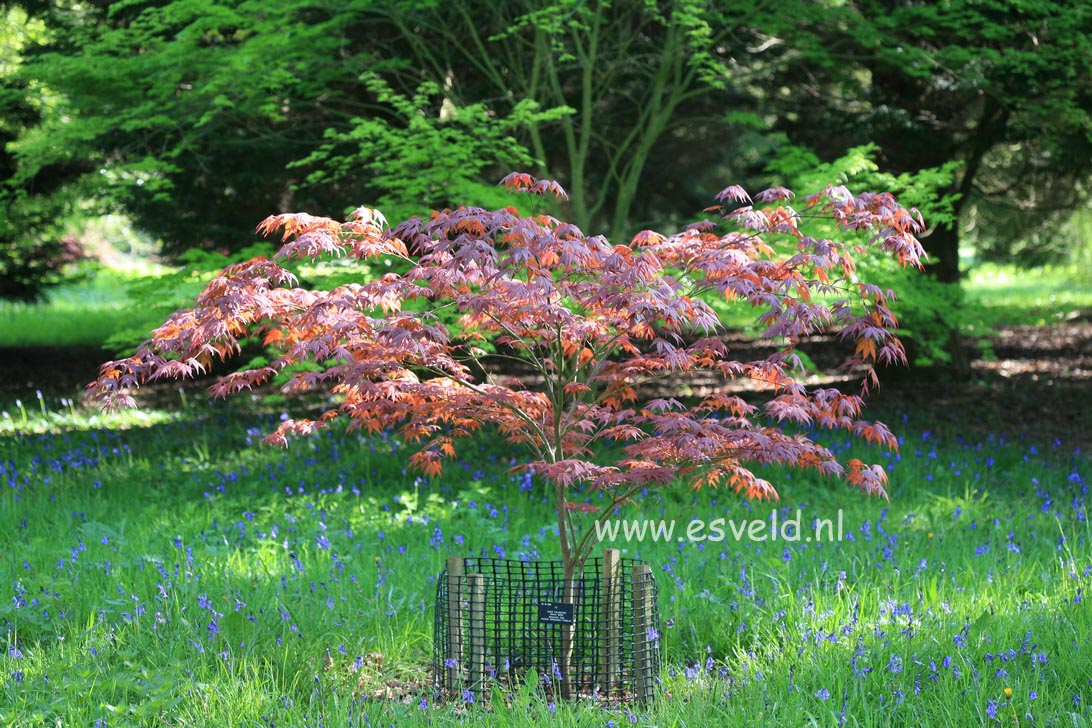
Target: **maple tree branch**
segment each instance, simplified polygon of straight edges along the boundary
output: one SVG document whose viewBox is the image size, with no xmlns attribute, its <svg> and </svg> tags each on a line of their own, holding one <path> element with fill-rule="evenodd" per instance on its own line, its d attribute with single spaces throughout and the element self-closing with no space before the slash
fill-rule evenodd
<svg viewBox="0 0 1092 728">
<path fill-rule="evenodd" d="M 596 533 L 595 524 L 604 522 L 614 515 L 615 508 L 623 504 L 629 500 L 635 495 L 640 492 L 644 485 L 635 485 L 620 495 L 616 494 L 613 496 L 610 505 L 598 516 L 592 520 L 592 527 L 586 530 L 577 545 L 577 553 L 582 554 L 586 557 L 590 554 L 592 545 L 591 540 L 592 536 Z"/>
<path fill-rule="evenodd" d="M 508 409 L 535 432 L 535 437 L 543 443 L 547 442 L 546 435 L 537 421 L 522 409 L 512 403 L 497 399 L 492 400 L 499 405 Z M 447 378 L 451 381 L 467 388 L 485 398 L 489 398 L 489 393 L 481 387 L 464 379 L 452 377 L 448 372 L 425 365 L 418 365 L 422 370 L 430 372 L 438 376 Z M 541 459 L 545 459 L 545 452 L 539 451 L 535 454 Z M 533 444 L 532 449 L 538 450 Z"/>
<path fill-rule="evenodd" d="M 538 357 L 530 346 L 526 345 L 524 349 L 530 359 L 530 362 L 548 384 L 549 381 L 547 369 L 544 362 Z M 485 315 L 489 317 L 492 321 L 514 340 L 524 342 L 525 338 L 519 335 L 514 331 L 504 322 L 493 314 L 485 311 Z M 524 363 L 528 363 L 527 360 L 518 360 Z"/>
<path fill-rule="evenodd" d="M 562 427 L 562 423 L 564 412 L 564 398 L 565 360 L 564 356 L 561 324 L 556 324 L 556 337 L 552 346 L 556 346 L 557 355 L 554 361 L 557 381 L 551 384 L 547 376 L 547 383 L 554 411 L 554 434 L 557 451 L 557 459 L 561 460 L 565 458 L 563 442 L 564 433 Z"/>
</svg>

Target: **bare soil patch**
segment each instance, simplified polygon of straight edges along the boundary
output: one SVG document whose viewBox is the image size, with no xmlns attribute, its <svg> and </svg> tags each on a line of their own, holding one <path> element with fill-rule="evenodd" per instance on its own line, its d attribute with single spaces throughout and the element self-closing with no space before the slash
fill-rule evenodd
<svg viewBox="0 0 1092 728">
<path fill-rule="evenodd" d="M 972 376 L 964 381 L 945 381 L 943 377 L 920 374 L 882 388 L 871 403 L 888 409 L 912 409 L 942 421 L 954 421 L 973 431 L 1028 438 L 1035 442 L 1050 444 L 1059 440 L 1065 447 L 1078 447 L 1086 453 L 1092 448 L 1092 321 L 1085 315 L 1047 326 L 1005 326 L 990 341 L 992 351 L 978 352 L 971 362 Z"/>
</svg>

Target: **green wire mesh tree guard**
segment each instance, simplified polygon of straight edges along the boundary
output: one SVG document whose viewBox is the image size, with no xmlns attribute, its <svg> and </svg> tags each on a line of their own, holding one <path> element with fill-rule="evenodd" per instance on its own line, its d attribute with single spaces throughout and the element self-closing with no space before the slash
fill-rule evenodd
<svg viewBox="0 0 1092 728">
<path fill-rule="evenodd" d="M 607 700 L 646 701 L 652 698 L 660 667 L 660 621 L 657 609 L 657 589 L 650 566 L 640 561 L 620 558 L 617 550 L 607 549 L 602 557 L 589 559 L 576 580 L 573 603 L 563 603 L 564 583 L 562 561 L 527 562 L 501 559 L 450 557 L 437 583 L 434 640 L 434 684 L 441 697 L 480 701 L 487 698 L 494 686 L 515 690 L 533 669 L 547 693 L 558 693 L 567 661 L 571 695 Z M 563 631 L 572 629 L 573 649 L 568 662 L 560 652 Z"/>
</svg>

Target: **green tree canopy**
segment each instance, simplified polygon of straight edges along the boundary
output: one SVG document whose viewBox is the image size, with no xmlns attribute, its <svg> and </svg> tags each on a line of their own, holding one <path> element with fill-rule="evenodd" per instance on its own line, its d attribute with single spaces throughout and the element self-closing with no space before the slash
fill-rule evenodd
<svg viewBox="0 0 1092 728">
<path fill-rule="evenodd" d="M 638 183 L 665 140 L 690 135 L 737 75 L 732 54 L 747 34 L 742 18 L 728 22 L 718 10 L 695 0 L 679 0 L 665 5 L 532 0 L 511 3 L 362 1 L 326 7 L 298 0 L 272 4 L 250 0 L 177 0 L 44 7 L 40 14 L 56 32 L 33 49 L 20 74 L 53 90 L 59 112 L 25 131 L 9 146 L 18 162 L 10 184 L 22 188 L 52 165 L 64 165 L 73 178 L 83 177 L 100 201 L 129 211 L 143 227 L 173 245 L 242 243 L 250 237 L 243 222 L 276 210 L 305 207 L 335 214 L 352 205 L 384 199 L 439 207 L 468 202 L 466 182 L 533 154 L 536 168 L 556 170 L 573 191 L 572 213 L 579 225 L 632 233 Z M 723 126 L 725 112 L 718 110 L 711 120 Z"/>
<path fill-rule="evenodd" d="M 1060 211 L 1073 211 L 1085 193 L 1092 152 L 1092 8 L 1087 3 L 998 0 L 951 0 L 941 3 L 897 0 L 855 0 L 835 5 L 801 3 L 790 13 L 794 25 L 782 28 L 776 38 L 783 43 L 785 64 L 778 68 L 778 78 L 790 91 L 779 104 L 781 125 L 795 142 L 833 152 L 870 141 L 880 145 L 880 164 L 895 174 L 939 167 L 952 160 L 960 162 L 949 190 L 955 196 L 955 219 L 944 221 L 923 239 L 940 280 L 958 281 L 959 219 L 974 211 L 981 238 L 1003 247 L 1052 221 Z"/>
<path fill-rule="evenodd" d="M 895 175 L 959 164 L 946 191 L 955 197 L 952 219 L 938 220 L 925 240 L 940 280 L 957 280 L 960 225 L 973 215 L 978 246 L 1011 253 L 1014 234 L 1028 240 L 1072 210 L 1085 195 L 1092 144 L 1089 116 L 1092 70 L 1092 20 L 1085 4 L 1061 2 L 851 0 L 847 2 L 589 2 L 585 0 L 411 0 L 324 5 L 295 0 L 271 4 L 252 0 L 19 3 L 46 30 L 29 39 L 16 70 L 4 72 L 5 176 L 9 199 L 33 199 L 66 188 L 135 217 L 137 224 L 175 247 L 243 245 L 253 238 L 246 222 L 274 211 L 306 208 L 334 216 L 359 203 L 400 205 L 396 212 L 488 201 L 487 188 L 503 170 L 526 164 L 557 178 L 573 193 L 566 215 L 584 229 L 619 236 L 664 221 L 681 220 L 722 179 L 761 176 L 781 134 L 830 162 L 854 147 L 875 141 L 879 166 Z M 30 233 L 50 215 L 43 212 L 16 231 Z"/>
</svg>

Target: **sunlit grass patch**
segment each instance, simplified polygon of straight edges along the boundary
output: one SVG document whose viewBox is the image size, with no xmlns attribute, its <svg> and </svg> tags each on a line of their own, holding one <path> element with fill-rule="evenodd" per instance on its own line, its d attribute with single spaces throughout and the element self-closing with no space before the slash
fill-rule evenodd
<svg viewBox="0 0 1092 728">
<path fill-rule="evenodd" d="M 6 404 L 4 409 L 0 410 L 0 436 L 6 435 L 36 433 L 58 433 L 70 430 L 124 430 L 136 427 L 148 427 L 177 419 L 183 415 L 178 411 L 147 409 L 137 409 L 108 412 L 81 407 L 73 399 L 64 397 L 57 399 L 45 396 L 39 391 L 26 401 L 16 399 Z"/>
<path fill-rule="evenodd" d="M 25 303 L 0 301 L 0 347 L 69 346 L 99 346 L 120 329 L 144 319 L 141 310 L 132 306 L 125 293 L 125 287 L 134 274 L 117 271 L 101 270 L 87 278 L 49 291 L 47 299 L 39 303 Z"/>
<path fill-rule="evenodd" d="M 981 264 L 972 269 L 965 283 L 966 298 L 979 309 L 978 314 L 985 325 L 1006 324 L 1047 325 L 1092 312 L 1092 274 L 1075 266 L 1049 267 L 1027 270 L 993 264 Z"/>
</svg>

